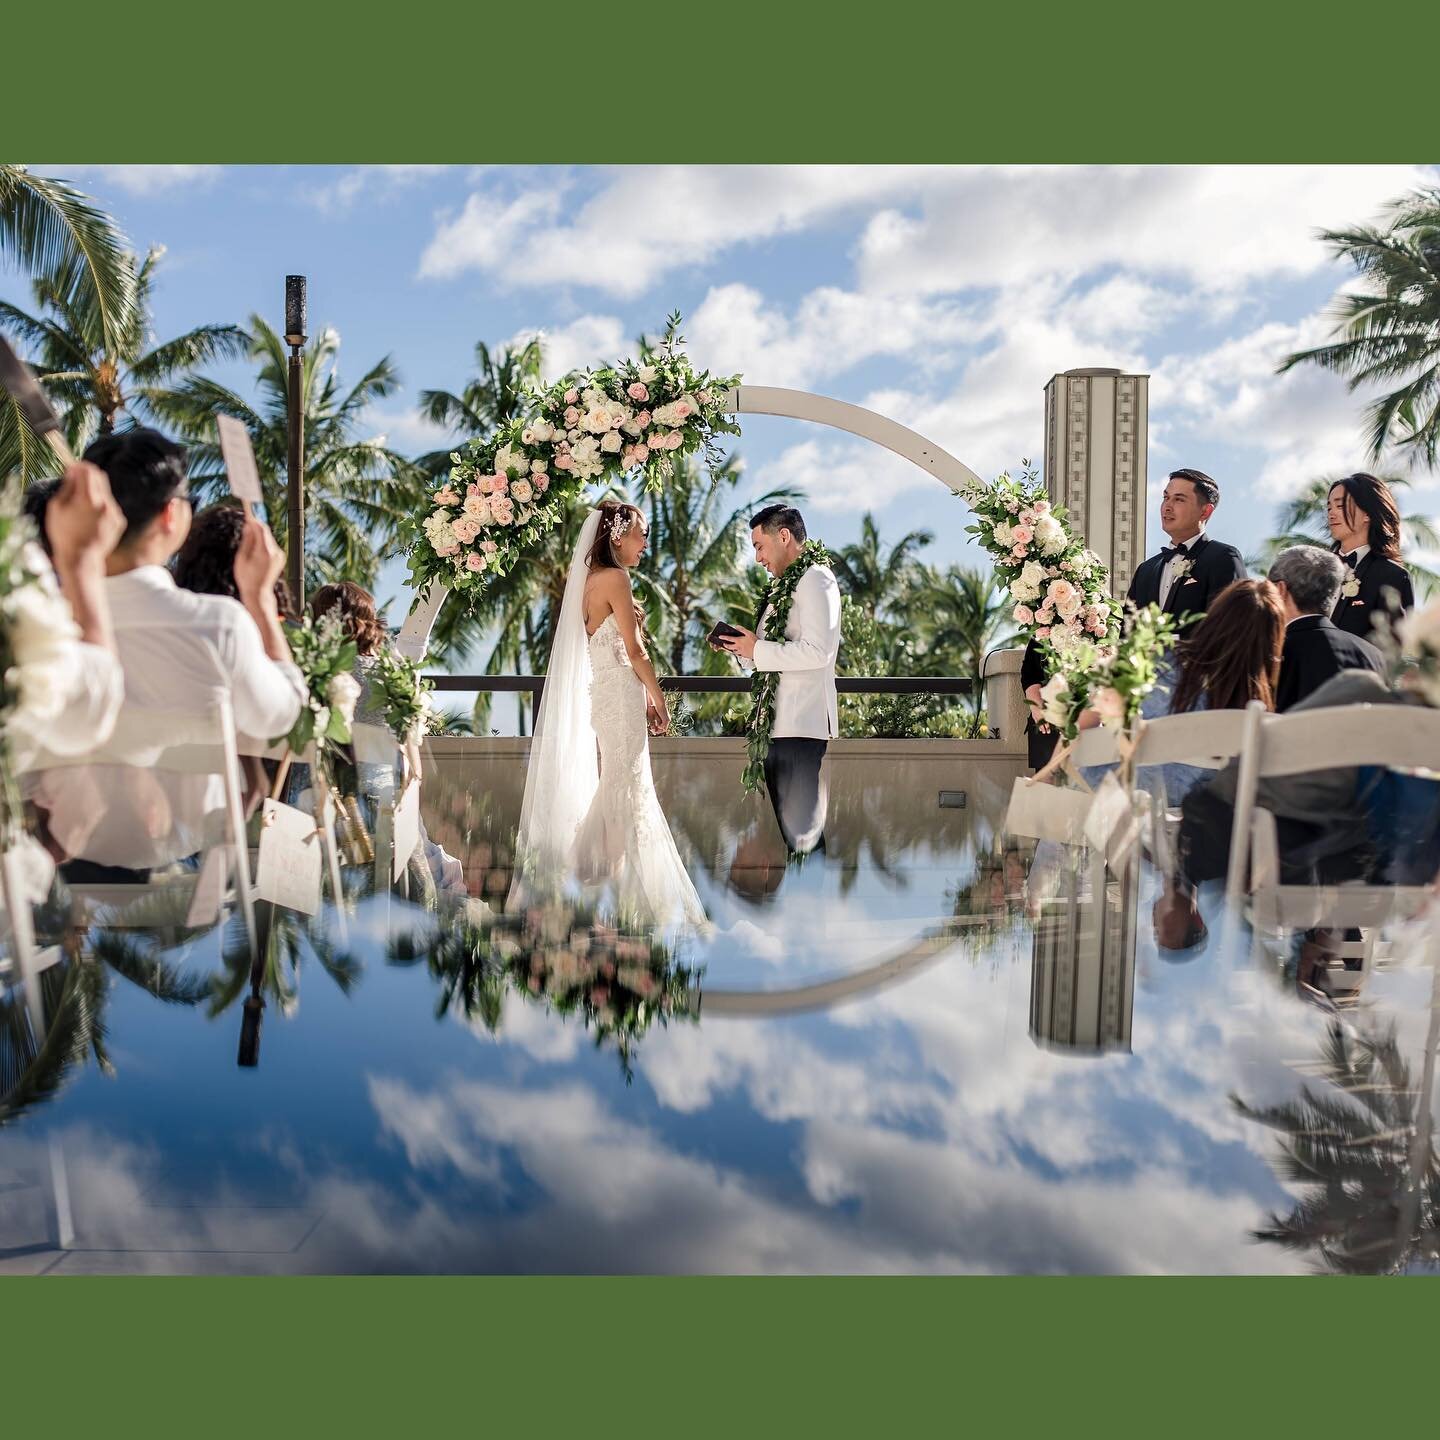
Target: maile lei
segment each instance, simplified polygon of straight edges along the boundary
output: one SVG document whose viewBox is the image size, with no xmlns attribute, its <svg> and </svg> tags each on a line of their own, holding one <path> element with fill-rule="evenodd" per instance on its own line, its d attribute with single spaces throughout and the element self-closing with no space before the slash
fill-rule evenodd
<svg viewBox="0 0 1440 1440">
<path fill-rule="evenodd" d="M 751 682 L 752 710 L 748 729 L 747 762 L 742 779 L 745 791 L 756 791 L 764 785 L 764 764 L 770 748 L 775 715 L 775 702 L 781 672 L 755 669 Z M 798 556 L 779 576 L 771 578 L 760 609 L 769 634 L 783 638 L 796 588 L 806 572 L 816 564 L 830 566 L 830 555 L 821 541 L 809 539 L 801 548 Z"/>
</svg>

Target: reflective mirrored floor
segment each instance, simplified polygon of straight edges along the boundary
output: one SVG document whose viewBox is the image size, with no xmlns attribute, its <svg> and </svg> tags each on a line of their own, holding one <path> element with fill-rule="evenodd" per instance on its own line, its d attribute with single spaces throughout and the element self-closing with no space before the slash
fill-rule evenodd
<svg viewBox="0 0 1440 1440">
<path fill-rule="evenodd" d="M 764 801 L 740 797 L 733 762 L 685 752 L 656 759 L 660 796 L 716 929 L 708 936 L 657 937 L 614 929 L 583 905 L 549 904 L 503 915 L 523 769 L 512 760 L 454 752 L 426 770 L 428 833 L 463 863 L 465 890 L 428 909 L 348 872 L 349 916 L 263 912 L 265 962 L 253 973 L 236 928 L 184 931 L 184 905 L 156 891 L 144 927 L 49 928 L 49 964 L 29 990 L 7 974 L 0 1013 L 0 1273 L 741 1272 L 1192 1273 L 1431 1270 L 1436 1265 L 1440 1180 L 1434 1149 L 1435 967 L 1425 924 L 1392 934 L 1338 1002 L 1296 982 L 1292 957 L 1215 923 L 1207 944 L 1178 962 L 1155 948 L 1149 922 L 1156 882 L 1148 868 L 1108 869 L 1086 851 L 1006 839 L 999 827 L 1014 770 L 952 761 L 835 759 L 825 849 L 789 867 Z"/>
</svg>

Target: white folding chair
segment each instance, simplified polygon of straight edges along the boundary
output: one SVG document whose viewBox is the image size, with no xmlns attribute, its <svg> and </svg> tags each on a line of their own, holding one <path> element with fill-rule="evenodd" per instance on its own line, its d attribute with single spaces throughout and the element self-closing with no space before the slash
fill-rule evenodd
<svg viewBox="0 0 1440 1440">
<path fill-rule="evenodd" d="M 1226 893 L 1232 906 L 1239 906 L 1241 895 L 1250 894 L 1254 931 L 1281 931 L 1322 928 L 1374 929 L 1414 914 L 1434 896 L 1430 886 L 1347 883 L 1339 885 L 1281 885 L 1276 816 L 1256 804 L 1260 780 L 1367 765 L 1420 770 L 1440 766 L 1440 711 L 1413 706 L 1360 704 L 1325 708 L 1284 715 L 1261 715 L 1241 759 L 1235 803 Z M 1360 942 L 1362 959 L 1373 954 L 1373 933 Z"/>
<path fill-rule="evenodd" d="M 241 912 L 252 957 L 258 950 L 253 901 L 253 878 L 247 841 L 236 731 L 228 693 L 216 693 L 203 711 L 191 714 L 166 713 L 151 715 L 135 709 L 123 711 L 115 733 L 106 744 L 84 757 L 59 757 L 38 753 L 26 773 L 116 766 L 174 776 L 220 777 L 223 797 L 220 810 L 183 817 L 203 828 L 198 848 L 202 870 L 212 849 L 221 851 L 225 865 L 233 877 L 235 897 Z M 68 887 L 88 918 L 100 918 L 108 927 L 125 928 L 129 909 L 161 888 L 195 889 L 198 872 L 154 884 L 72 884 Z M 131 923 L 146 923 L 140 914 L 129 916 Z M 220 835 L 211 841 L 217 816 Z"/>
</svg>

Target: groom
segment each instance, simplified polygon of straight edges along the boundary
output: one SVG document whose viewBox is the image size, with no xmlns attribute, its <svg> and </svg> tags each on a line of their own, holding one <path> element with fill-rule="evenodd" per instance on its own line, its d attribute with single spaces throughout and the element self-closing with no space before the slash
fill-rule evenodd
<svg viewBox="0 0 1440 1440">
<path fill-rule="evenodd" d="M 829 739 L 839 734 L 835 670 L 841 634 L 841 599 L 836 579 L 829 567 L 813 563 L 796 584 L 788 622 L 782 638 L 767 638 L 763 603 L 757 619 L 758 634 L 747 630 L 725 637 L 719 644 L 755 670 L 779 672 L 772 737 L 765 765 L 767 788 L 783 837 L 792 851 L 803 856 L 821 844 L 828 797 L 822 779 L 822 765 Z M 796 508 L 778 504 L 765 507 L 750 520 L 756 561 L 775 578 L 799 558 L 807 536 L 804 519 Z"/>
</svg>

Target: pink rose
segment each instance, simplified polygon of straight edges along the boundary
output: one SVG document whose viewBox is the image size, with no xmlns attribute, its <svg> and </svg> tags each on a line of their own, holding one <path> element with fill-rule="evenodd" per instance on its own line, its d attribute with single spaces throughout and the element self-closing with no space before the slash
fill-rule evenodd
<svg viewBox="0 0 1440 1440">
<path fill-rule="evenodd" d="M 459 504 L 459 496 L 451 487 L 447 486 L 438 492 L 435 498 L 437 505 L 451 506 Z"/>
<path fill-rule="evenodd" d="M 489 496 L 494 490 L 494 477 L 490 475 L 482 476 L 477 484 L 470 487 L 471 496 Z"/>
<path fill-rule="evenodd" d="M 483 571 L 486 565 L 486 561 L 483 555 L 473 552 L 466 556 L 465 561 L 466 568 L 472 572 L 478 572 Z"/>
<path fill-rule="evenodd" d="M 650 449 L 648 445 L 641 443 L 634 446 L 634 462 L 637 464 L 643 464 L 647 462 L 650 455 Z"/>
<path fill-rule="evenodd" d="M 1012 529 L 1012 538 L 1017 545 L 1027 546 L 1033 538 L 1033 530 L 1023 522 Z"/>
<path fill-rule="evenodd" d="M 651 424 L 652 418 L 650 411 L 640 411 L 635 417 L 636 423 L 643 429 L 647 427 Z"/>
<path fill-rule="evenodd" d="M 509 481 L 506 475 L 502 474 L 496 474 L 492 479 L 492 493 L 499 496 L 503 496 L 507 494 L 509 490 Z"/>
<path fill-rule="evenodd" d="M 572 405 L 564 411 L 564 420 L 567 428 L 571 428 L 576 426 L 580 418 L 580 412 Z"/>
<path fill-rule="evenodd" d="M 579 393 L 577 389 L 573 388 L 568 388 L 564 395 L 564 403 L 568 406 L 573 406 L 579 401 Z"/>
<path fill-rule="evenodd" d="M 574 466 L 574 462 L 571 456 L 567 453 L 562 453 L 556 457 L 554 462 L 557 469 L 564 471 L 572 470 Z"/>
<path fill-rule="evenodd" d="M 458 544 L 452 544 L 435 548 L 437 556 L 444 557 L 454 556 L 458 552 L 459 548 Z"/>
<path fill-rule="evenodd" d="M 1036 515 L 1042 515 L 1050 512 L 1051 507 L 1048 500 L 1040 500 L 1035 502 L 1032 508 Z"/>
<path fill-rule="evenodd" d="M 542 495 L 548 490 L 549 482 L 549 475 L 543 472 L 534 475 L 532 482 L 536 491 Z"/>
<path fill-rule="evenodd" d="M 1028 549 L 1023 545 L 1017 544 L 1012 547 L 1011 555 L 1017 559 L 1024 559 L 1028 553 Z"/>
<path fill-rule="evenodd" d="M 674 412 L 678 418 L 682 420 L 694 413 L 694 407 L 688 400 L 682 399 L 674 402 Z"/>
<path fill-rule="evenodd" d="M 712 400 L 712 393 L 708 390 L 701 390 L 698 395 L 698 399 L 701 405 L 709 405 Z"/>
<path fill-rule="evenodd" d="M 627 393 L 630 398 L 638 402 L 643 402 L 649 400 L 649 393 L 647 387 L 642 383 L 637 381 L 630 384 L 627 389 Z"/>
<path fill-rule="evenodd" d="M 521 479 L 514 482 L 512 489 L 512 493 L 515 499 L 522 503 L 529 501 L 532 497 L 533 491 L 529 481 Z"/>
<path fill-rule="evenodd" d="M 1013 618 L 1016 624 L 1029 625 L 1034 622 L 1034 611 L 1023 603 L 1016 606 L 1013 612 Z"/>
<path fill-rule="evenodd" d="M 498 547 L 497 543 L 491 540 L 486 540 L 481 542 L 481 550 L 487 556 L 492 556 L 497 553 Z"/>
<path fill-rule="evenodd" d="M 471 482 L 467 487 L 467 496 L 473 498 L 486 493 L 477 482 Z"/>
<path fill-rule="evenodd" d="M 667 438 L 666 447 L 670 451 L 678 450 L 683 445 L 683 436 L 678 432 L 671 432 Z"/>
<path fill-rule="evenodd" d="M 1049 626 L 1042 626 L 1036 630 L 1036 637 L 1040 639 L 1048 639 L 1051 633 Z"/>
</svg>

